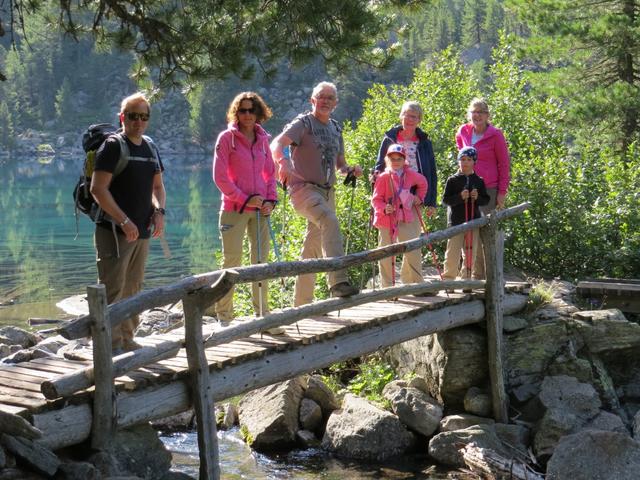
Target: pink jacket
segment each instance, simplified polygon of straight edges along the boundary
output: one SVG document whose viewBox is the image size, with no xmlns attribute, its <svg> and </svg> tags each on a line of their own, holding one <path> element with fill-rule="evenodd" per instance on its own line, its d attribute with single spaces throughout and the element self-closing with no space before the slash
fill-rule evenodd
<svg viewBox="0 0 640 480">
<path fill-rule="evenodd" d="M 250 211 L 256 209 L 245 205 L 252 195 L 260 195 L 266 200 L 277 201 L 275 169 L 269 145 L 270 136 L 260 125 L 256 124 L 255 129 L 256 138 L 254 144 L 250 145 L 249 140 L 240 132 L 236 123 L 230 123 L 227 130 L 221 132 L 217 139 L 213 159 L 213 179 L 222 194 L 221 211 L 239 211 L 244 208 Z"/>
<path fill-rule="evenodd" d="M 506 194 L 509 186 L 510 178 L 510 159 L 507 144 L 504 136 L 501 130 L 491 125 L 489 125 L 482 138 L 474 145 L 472 143 L 473 125 L 469 123 L 461 126 L 456 135 L 456 142 L 458 149 L 468 146 L 473 146 L 477 152 L 478 158 L 475 168 L 475 173 L 479 176 L 483 178 L 486 188 L 497 188 L 498 194 Z"/>
<path fill-rule="evenodd" d="M 373 196 L 371 201 L 374 208 L 374 226 L 380 229 L 391 229 L 393 225 L 402 222 L 411 223 L 414 219 L 415 210 L 413 206 L 414 196 L 410 191 L 411 187 L 416 187 L 415 196 L 419 197 L 422 203 L 426 195 L 428 187 L 425 177 L 405 164 L 403 177 L 401 177 L 388 168 L 377 177 L 374 187 Z M 390 202 L 396 210 L 391 214 L 384 214 L 385 206 Z"/>
</svg>

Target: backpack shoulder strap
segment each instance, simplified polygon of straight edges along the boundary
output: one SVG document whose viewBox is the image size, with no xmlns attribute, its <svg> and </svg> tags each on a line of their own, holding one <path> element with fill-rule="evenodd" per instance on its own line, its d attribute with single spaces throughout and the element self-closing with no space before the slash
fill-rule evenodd
<svg viewBox="0 0 640 480">
<path fill-rule="evenodd" d="M 154 142 L 149 136 L 143 135 L 142 138 L 148 143 L 156 161 L 158 163 L 160 162 L 159 155 L 159 151 L 157 146 Z"/>
<path fill-rule="evenodd" d="M 120 156 L 117 163 L 113 173 L 113 177 L 119 175 L 126 167 L 128 163 L 130 152 L 128 145 L 122 133 L 119 132 L 113 135 L 118 139 L 120 146 Z"/>
</svg>

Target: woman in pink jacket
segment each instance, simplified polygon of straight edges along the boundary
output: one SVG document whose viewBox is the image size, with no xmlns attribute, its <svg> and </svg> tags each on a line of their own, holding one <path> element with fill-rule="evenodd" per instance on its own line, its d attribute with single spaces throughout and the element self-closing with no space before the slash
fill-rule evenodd
<svg viewBox="0 0 640 480">
<path fill-rule="evenodd" d="M 213 163 L 213 179 L 222 195 L 221 209 L 219 223 L 224 261 L 223 269 L 241 265 L 243 240 L 246 232 L 251 246 L 251 264 L 266 262 L 269 252 L 269 229 L 267 220 L 277 201 L 275 169 L 269 146 L 270 137 L 260 124 L 271 118 L 271 111 L 259 95 L 252 92 L 244 92 L 237 95 L 231 103 L 227 113 L 228 128 L 218 136 L 215 148 Z M 267 281 L 253 283 L 252 288 L 253 307 L 257 316 L 265 316 L 268 312 Z M 233 289 L 215 304 L 214 310 L 219 321 L 227 322 L 233 319 Z"/>
<path fill-rule="evenodd" d="M 487 205 L 480 207 L 481 213 L 486 214 L 495 209 L 503 209 L 510 181 L 510 157 L 506 141 L 503 132 L 489 123 L 490 114 L 487 102 L 481 98 L 474 98 L 470 103 L 467 114 L 469 122 L 461 126 L 456 135 L 456 143 L 459 150 L 467 146 L 473 146 L 477 153 L 477 161 L 475 165 L 475 173 L 483 179 L 491 200 Z M 477 265 L 474 271 L 474 278 L 481 279 L 485 278 L 485 270 L 483 249 L 479 247 L 476 258 Z"/>
<path fill-rule="evenodd" d="M 379 246 L 385 246 L 393 243 L 397 240 L 404 241 L 419 237 L 421 227 L 419 219 L 420 209 L 427 193 L 428 187 L 425 177 L 406 164 L 406 154 L 402 145 L 392 143 L 388 148 L 385 158 L 386 168 L 377 178 L 374 187 L 372 202 L 374 209 L 374 226 L 379 229 L 380 236 Z M 404 254 L 403 262 L 401 270 L 401 279 L 404 284 L 422 282 L 421 251 L 417 249 Z M 379 262 L 382 287 L 392 286 L 394 282 L 394 266 L 393 257 L 383 259 Z"/>
</svg>

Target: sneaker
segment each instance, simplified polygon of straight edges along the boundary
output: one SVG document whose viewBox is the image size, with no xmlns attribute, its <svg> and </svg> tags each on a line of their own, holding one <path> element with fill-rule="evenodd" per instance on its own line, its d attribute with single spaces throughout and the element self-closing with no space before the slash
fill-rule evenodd
<svg viewBox="0 0 640 480">
<path fill-rule="evenodd" d="M 348 282 L 343 282 L 336 284 L 330 288 L 330 293 L 332 297 L 347 297 L 355 295 L 359 293 L 359 289 Z"/>
</svg>

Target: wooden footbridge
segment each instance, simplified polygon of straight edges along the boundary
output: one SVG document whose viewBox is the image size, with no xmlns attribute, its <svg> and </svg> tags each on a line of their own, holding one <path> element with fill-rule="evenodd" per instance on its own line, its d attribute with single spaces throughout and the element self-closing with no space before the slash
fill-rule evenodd
<svg viewBox="0 0 640 480">
<path fill-rule="evenodd" d="M 214 414 L 214 402 L 421 336 L 487 319 L 489 362 L 495 418 L 507 422 L 507 406 L 502 369 L 502 315 L 522 308 L 526 301 L 521 283 L 504 285 L 502 271 L 502 245 L 498 222 L 521 213 L 529 207 L 523 204 L 477 220 L 402 243 L 336 258 L 256 265 L 190 277 L 172 285 L 142 292 L 108 307 L 103 285 L 88 287 L 90 313 L 54 330 L 69 339 L 93 336 L 93 359 L 40 358 L 17 364 L 0 364 L 0 413 L 21 416 L 42 433 L 36 443 L 54 450 L 90 439 L 93 449 L 108 449 L 115 430 L 182 412 L 193 407 L 197 418 L 201 479 L 216 479 L 220 477 Z M 478 226 L 483 237 L 487 266 L 487 282 L 473 280 L 446 282 L 436 280 L 365 292 L 349 298 L 334 298 L 271 314 L 259 319 L 222 328 L 216 323 L 202 323 L 202 313 L 235 284 L 300 274 L 336 270 L 369 262 L 429 245 Z M 185 315 L 185 327 L 171 332 L 137 339 L 144 347 L 111 359 L 111 327 L 131 315 L 148 309 L 173 303 L 182 299 Z M 275 336 L 259 333 L 275 326 L 285 326 L 286 334 Z M 460 289 L 472 289 L 473 293 L 461 293 Z M 456 288 L 456 293 L 443 293 Z"/>
</svg>

